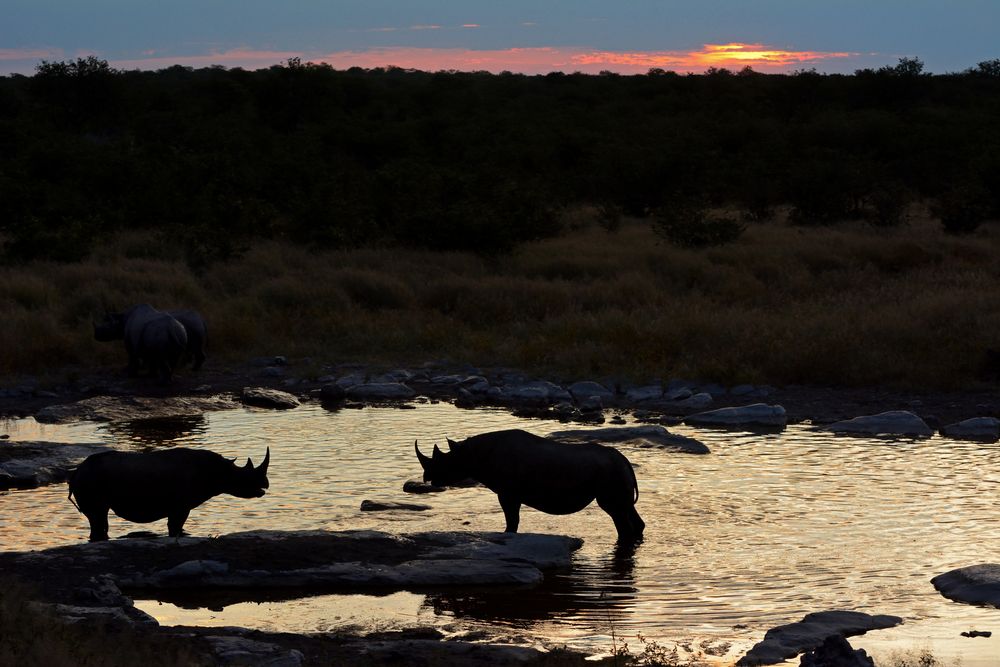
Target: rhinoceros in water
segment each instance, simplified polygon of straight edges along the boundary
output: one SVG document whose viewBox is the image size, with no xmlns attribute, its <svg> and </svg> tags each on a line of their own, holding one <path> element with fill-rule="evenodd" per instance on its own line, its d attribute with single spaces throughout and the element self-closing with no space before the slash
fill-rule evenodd
<svg viewBox="0 0 1000 667">
<path fill-rule="evenodd" d="M 580 511 L 594 500 L 613 519 L 620 541 L 633 541 L 641 537 L 645 525 L 635 508 L 638 492 L 636 477 L 628 459 L 616 449 L 593 443 L 583 444 L 558 443 L 522 430 L 505 430 L 477 435 L 460 442 L 448 441 L 450 452 L 445 454 L 435 444 L 431 458 L 422 454 L 415 441 L 416 454 L 424 470 L 424 480 L 438 486 L 446 486 L 468 478 L 474 479 L 496 493 L 506 519 L 506 532 L 517 532 L 521 504 L 549 514 L 563 515 Z"/>
<path fill-rule="evenodd" d="M 140 364 L 144 363 L 164 381 L 169 381 L 182 355 L 187 350 L 188 338 L 184 325 L 170 315 L 157 310 L 148 304 L 139 304 L 122 313 L 107 313 L 102 321 L 94 323 L 94 338 L 102 343 L 123 339 L 128 356 L 128 374 L 134 377 L 138 372 Z"/>
<path fill-rule="evenodd" d="M 179 537 L 190 511 L 216 495 L 227 494 L 243 498 L 263 497 L 268 486 L 269 447 L 262 463 L 256 469 L 249 457 L 244 467 L 237 466 L 235 462 L 211 451 L 181 448 L 143 453 L 110 451 L 91 455 L 68 477 L 69 499 L 90 522 L 90 541 L 108 540 L 108 509 L 127 521 L 145 523 L 167 518 L 169 536 Z"/>
</svg>

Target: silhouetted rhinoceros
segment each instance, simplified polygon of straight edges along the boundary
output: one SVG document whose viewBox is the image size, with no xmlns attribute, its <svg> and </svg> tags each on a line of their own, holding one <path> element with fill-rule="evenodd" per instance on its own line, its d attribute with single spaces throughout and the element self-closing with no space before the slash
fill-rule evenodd
<svg viewBox="0 0 1000 667">
<path fill-rule="evenodd" d="M 107 313 L 102 321 L 94 324 L 94 336 L 97 341 L 106 342 L 123 339 L 128 356 L 128 372 L 130 376 L 136 375 L 142 362 L 165 381 L 169 380 L 188 344 L 187 332 L 183 324 L 169 314 L 159 311 L 147 304 L 139 304 L 122 313 Z"/>
<path fill-rule="evenodd" d="M 269 485 L 267 470 L 269 463 L 269 448 L 261 465 L 255 468 L 249 458 L 242 468 L 233 461 L 211 451 L 181 448 L 142 453 L 109 451 L 91 455 L 68 477 L 69 499 L 90 522 L 90 541 L 108 540 L 108 509 L 127 521 L 145 523 L 167 518 L 169 536 L 180 536 L 189 511 L 215 496 L 223 493 L 243 498 L 262 497 Z"/>
<path fill-rule="evenodd" d="M 181 323 L 185 329 L 187 337 L 187 345 L 186 350 L 192 360 L 192 369 L 198 371 L 206 359 L 204 349 L 207 336 L 207 325 L 198 311 L 187 309 L 169 310 L 165 312 Z"/>
<path fill-rule="evenodd" d="M 563 515 L 580 511 L 594 500 L 613 519 L 620 541 L 630 541 L 641 537 L 645 525 L 635 508 L 638 492 L 635 475 L 629 460 L 616 449 L 593 443 L 583 444 L 558 443 L 522 430 L 506 430 L 473 436 L 459 443 L 448 440 L 450 452 L 445 454 L 435 444 L 431 458 L 422 454 L 415 441 L 416 454 L 424 470 L 424 480 L 438 486 L 445 486 L 471 477 L 496 493 L 505 515 L 507 532 L 517 532 L 520 508 L 523 504 L 549 514 Z"/>
</svg>

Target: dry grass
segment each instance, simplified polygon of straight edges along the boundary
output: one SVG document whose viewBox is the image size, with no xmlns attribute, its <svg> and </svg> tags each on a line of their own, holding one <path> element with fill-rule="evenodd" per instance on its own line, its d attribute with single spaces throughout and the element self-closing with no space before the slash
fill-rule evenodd
<svg viewBox="0 0 1000 667">
<path fill-rule="evenodd" d="M 737 243 L 707 250 L 684 250 L 660 243 L 646 225 L 631 221 L 614 235 L 578 220 L 568 235 L 524 247 L 513 256 L 491 261 L 464 254 L 382 249 L 316 253 L 277 243 L 261 243 L 239 257 L 195 274 L 170 250 L 139 234 L 107 240 L 93 258 L 79 264 L 37 263 L 0 269 L 0 306 L 7 318 L 0 332 L 0 373 L 36 373 L 68 366 L 120 365 L 121 350 L 91 340 L 89 320 L 103 309 L 146 301 L 162 308 L 187 306 L 202 310 L 210 324 L 210 362 L 223 363 L 261 354 L 307 355 L 321 362 L 357 361 L 403 364 L 443 358 L 480 365 L 512 366 L 568 378 L 612 374 L 643 378 L 685 376 L 725 382 L 805 383 L 953 388 L 972 384 L 985 349 L 1000 346 L 1000 264 L 996 260 L 1000 235 L 991 225 L 969 239 L 946 236 L 927 215 L 916 214 L 909 225 L 884 232 L 859 224 L 803 229 L 778 222 L 751 226 Z"/>
</svg>

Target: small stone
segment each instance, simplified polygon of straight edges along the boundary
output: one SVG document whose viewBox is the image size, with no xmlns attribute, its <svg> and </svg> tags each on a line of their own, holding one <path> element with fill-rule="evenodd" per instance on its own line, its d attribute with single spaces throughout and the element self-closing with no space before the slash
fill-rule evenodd
<svg viewBox="0 0 1000 667">
<path fill-rule="evenodd" d="M 394 502 L 389 501 L 383 502 L 374 501 L 365 499 L 361 502 L 360 511 L 391 511 L 395 510 L 406 511 L 425 511 L 431 509 L 431 506 L 419 504 Z"/>
</svg>

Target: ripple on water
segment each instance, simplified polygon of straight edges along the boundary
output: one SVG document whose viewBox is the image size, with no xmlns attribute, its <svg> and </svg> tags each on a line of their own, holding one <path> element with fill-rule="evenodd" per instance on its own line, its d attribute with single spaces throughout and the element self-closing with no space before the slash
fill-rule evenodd
<svg viewBox="0 0 1000 667">
<path fill-rule="evenodd" d="M 775 435 L 677 427 L 670 430 L 700 439 L 713 450 L 710 456 L 693 456 L 642 448 L 620 447 L 638 467 L 640 512 L 647 523 L 647 536 L 631 560 L 614 558 L 614 529 L 608 517 L 595 507 L 565 518 L 522 509 L 522 531 L 565 533 L 586 540 L 571 573 L 554 575 L 537 591 L 382 596 L 323 596 L 287 602 L 233 605 L 220 612 L 175 609 L 152 601 L 140 604 L 166 622 L 237 624 L 310 632 L 348 626 L 405 627 L 409 624 L 487 625 L 525 629 L 541 637 L 593 647 L 605 641 L 613 624 L 617 634 L 676 639 L 693 637 L 751 642 L 772 626 L 793 621 L 812 611 L 841 608 L 904 616 L 908 624 L 894 634 L 896 644 L 926 638 L 971 666 L 991 644 L 946 642 L 953 625 L 990 625 L 994 612 L 944 601 L 928 583 L 934 574 L 991 558 L 983 545 L 1000 543 L 1000 523 L 994 521 L 1000 447 L 934 438 L 918 440 L 847 438 L 795 425 Z M 171 446 L 206 447 L 227 456 L 260 458 L 271 447 L 270 493 L 252 501 L 219 496 L 193 512 L 185 528 L 199 536 L 254 529 L 371 528 L 402 532 L 425 530 L 501 530 L 504 522 L 494 495 L 482 489 L 459 489 L 420 498 L 433 508 L 427 512 L 361 513 L 362 499 L 405 500 L 402 483 L 421 474 L 412 449 L 415 438 L 428 446 L 494 429 L 520 427 L 541 434 L 564 428 L 561 423 L 522 420 L 500 410 L 459 410 L 446 403 L 405 410 L 378 408 L 330 412 L 312 404 L 287 412 L 241 409 L 180 420 L 112 425 L 42 426 L 28 420 L 0 423 L 0 431 L 22 440 L 100 441 L 128 451 Z M 86 539 L 86 522 L 67 501 L 64 485 L 0 494 L 0 549 L 43 549 Z M 136 527 L 111 516 L 111 535 L 123 535 Z M 887 650 L 879 632 L 864 638 L 875 651 Z M 165 521 L 150 527 L 165 535 Z"/>
</svg>

